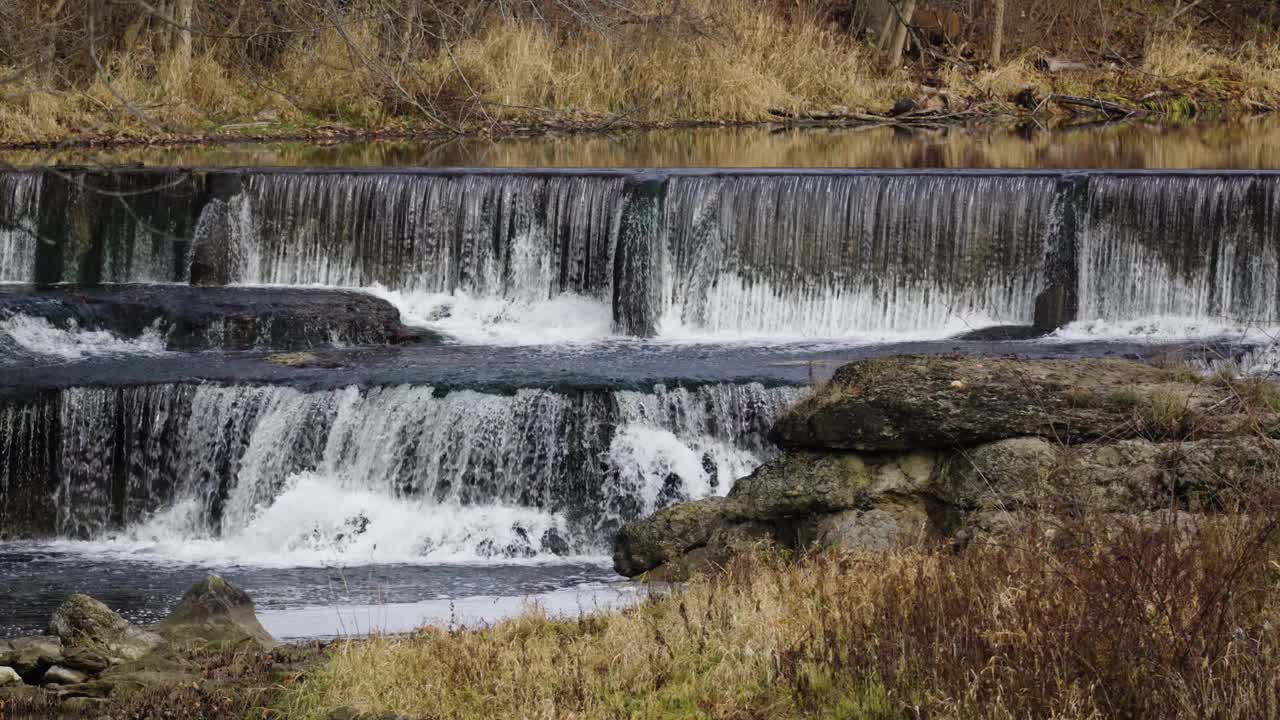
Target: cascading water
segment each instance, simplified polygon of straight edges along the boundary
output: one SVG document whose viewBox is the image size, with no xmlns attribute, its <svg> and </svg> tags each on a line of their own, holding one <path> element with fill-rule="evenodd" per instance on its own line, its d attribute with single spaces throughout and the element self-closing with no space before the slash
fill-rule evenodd
<svg viewBox="0 0 1280 720">
<path fill-rule="evenodd" d="M 528 301 L 544 300 L 561 293 L 596 294 L 607 290 L 612 278 L 612 254 L 624 196 L 622 179 L 605 177 L 541 176 L 533 174 L 434 176 L 387 174 L 254 174 L 245 180 L 242 199 L 248 209 L 232 207 L 237 222 L 248 222 L 240 237 L 252 247 L 243 282 L 351 286 L 383 285 L 395 289 L 437 293 L 463 292 Z"/>
<path fill-rule="evenodd" d="M 38 240 L 37 213 L 42 174 L 29 172 L 0 173 L 0 282 L 27 282 L 33 279 Z"/>
<path fill-rule="evenodd" d="M 985 323 L 1033 324 L 1072 340 L 1170 316 L 1184 328 L 1280 322 L 1280 175 L 1219 173 L 787 171 L 329 171 L 129 169 L 117 171 L 0 172 L 0 281 L 81 286 L 6 288 L 11 301 L 0 326 L 0 539 L 34 571 L 22 586 L 38 587 L 75 564 L 86 578 L 137 576 L 138 607 L 175 600 L 184 582 L 166 563 L 260 572 L 259 587 L 276 607 L 312 606 L 334 582 L 331 566 L 366 567 L 378 603 L 388 587 L 404 602 L 492 594 L 506 598 L 611 578 L 601 559 L 620 524 L 678 501 L 723 493 L 772 454 L 767 429 L 803 389 L 755 384 L 815 381 L 826 365 L 881 352 L 864 341 L 887 337 L 935 338 Z M 667 342 L 612 342 L 616 336 L 779 340 L 733 347 Z M 24 607 L 23 632 L 43 626 L 49 614 L 13 594 L 0 617 Z M 942 351 L 1008 351 L 1001 340 L 967 338 Z M 1254 348 L 1244 364 L 1259 371 L 1276 364 L 1274 352 Z M 32 306 L 37 291 L 57 295 L 55 311 Z M 356 288 L 392 301 L 393 307 L 331 287 Z M 329 290 L 218 285 L 325 285 Z M 800 337 L 858 341 L 786 344 Z"/>
<path fill-rule="evenodd" d="M 1042 289 L 1045 253 L 1050 243 L 1056 178 L 1034 176 L 918 176 L 824 175 L 672 178 L 666 205 L 668 246 L 661 272 L 663 316 L 698 333 L 839 336 L 853 332 L 937 330 L 957 320 L 973 317 L 1008 323 L 1029 323 L 1036 294 Z"/>
<path fill-rule="evenodd" d="M 1086 213 L 1079 237 L 1079 315 L 1084 320 L 1129 321 L 1165 316 L 1251 325 L 1280 323 L 1280 178 L 1269 176 L 1210 176 L 1095 177 L 1089 181 Z"/>
<path fill-rule="evenodd" d="M 63 391 L 59 419 L 61 476 L 55 500 L 59 535 L 90 538 L 112 534 L 167 542 L 207 541 L 253 553 L 331 557 L 349 552 L 396 560 L 601 553 L 618 524 L 678 500 L 725 492 L 772 452 L 763 436 L 781 410 L 803 391 L 748 384 L 628 391 L 557 392 L 527 389 L 510 396 L 406 386 L 311 392 L 263 386 L 164 385 L 118 389 L 78 388 Z"/>
<path fill-rule="evenodd" d="M 838 336 L 861 331 L 936 329 L 964 316 L 1026 323 L 1041 282 L 1054 196 L 1055 178 L 1007 176 L 740 176 L 626 180 L 602 176 L 256 174 L 246 179 L 236 235 L 257 251 L 241 281 L 386 287 L 392 290 L 498 297 L 517 303 L 540 303 L 567 292 L 611 302 L 614 330 L 626 334 L 669 332 Z"/>
<path fill-rule="evenodd" d="M 1073 320 L 1119 322 L 1166 316 L 1269 322 L 1280 320 L 1280 253 L 1276 241 L 1280 178 L 1270 173 L 958 172 L 571 171 L 311 172 L 256 170 L 122 173 L 67 178 L 26 172 L 0 174 L 0 246 L 3 278 L 91 282 L 146 281 L 321 285 L 370 288 L 393 296 L 423 322 L 467 342 L 585 341 L 609 335 L 859 337 L 904 333 L 935 335 L 982 324 L 1032 322 L 1047 330 Z M 1046 293 L 1062 301 L 1041 323 L 1038 307 Z M 34 246 L 31 228 L 52 242 Z M 38 212 L 42 203 L 66 212 Z"/>
</svg>

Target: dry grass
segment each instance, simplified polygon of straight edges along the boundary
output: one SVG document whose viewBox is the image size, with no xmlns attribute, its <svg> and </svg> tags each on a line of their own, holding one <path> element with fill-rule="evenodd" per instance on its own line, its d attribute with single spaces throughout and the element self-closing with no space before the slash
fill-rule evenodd
<svg viewBox="0 0 1280 720">
<path fill-rule="evenodd" d="M 1167 522 L 1109 519 L 1057 529 L 1051 544 L 1033 527 L 999 545 L 981 543 L 959 553 L 947 549 L 902 551 L 886 555 L 825 554 L 793 561 L 773 554 L 739 558 L 720 577 L 695 579 L 686 587 L 619 613 L 590 615 L 575 621 L 549 619 L 536 610 L 488 629 L 441 631 L 344 643 L 279 706 L 292 718 L 322 718 L 340 705 L 422 718 L 695 717 L 722 718 L 1094 717 L 1243 718 L 1274 716 L 1279 708 L 1280 641 L 1271 628 L 1280 620 L 1276 580 L 1276 521 L 1243 514 L 1194 528 Z"/>
<path fill-rule="evenodd" d="M 175 75 L 167 62 L 146 46 L 111 54 L 102 73 L 90 74 L 87 82 L 68 86 L 31 74 L 0 93 L 0 139 L 11 142 L 51 141 L 70 136 L 100 134 L 157 135 L 155 124 L 174 132 L 203 132 L 249 122 L 266 109 L 293 128 L 333 122 L 366 129 L 427 124 L 467 127 L 496 120 L 539 121 L 560 117 L 623 116 L 630 120 L 763 120 L 771 108 L 820 109 L 890 105 L 893 85 L 876 74 L 864 48 L 817 13 L 783 11 L 784 4 L 739 0 L 692 0 L 681 4 L 679 15 L 669 15 L 669 2 L 637 0 L 632 10 L 641 21 L 604 28 L 580 26 L 553 29 L 533 21 L 494 14 L 464 37 L 444 45 L 403 48 L 373 20 L 352 21 L 339 30 L 331 25 L 293 36 L 277 67 L 229 61 L 212 51 L 196 55 L 190 76 Z"/>
<path fill-rule="evenodd" d="M 591 13 L 553 18 L 531 9 L 540 3 L 511 3 L 520 13 L 492 12 L 492 5 L 455 0 L 413 32 L 402 31 L 405 3 L 395 0 L 351 0 L 346 22 L 337 27 L 310 2 L 292 0 L 250 8 L 257 31 L 248 41 L 217 37 L 218 23 L 251 22 L 226 8 L 207 6 L 205 19 L 215 34 L 198 38 L 189 75 L 169 61 L 161 27 L 149 27 L 141 41 L 122 40 L 130 14 L 124 4 L 114 8 L 103 45 L 95 49 L 103 71 L 88 62 L 76 16 L 65 19 L 57 32 L 59 53 L 46 73 L 22 67 L 40 52 L 40 24 L 10 8 L 13 18 L 36 25 L 0 27 L 0 77 L 17 78 L 0 86 L 0 141 L 25 142 L 218 133 L 225 135 L 249 125 L 256 133 L 295 134 L 333 125 L 360 130 L 477 129 L 496 121 L 590 120 L 595 122 L 756 121 L 771 118 L 770 110 L 887 110 L 898 98 L 917 94 L 920 72 L 936 73 L 952 95 L 1002 103 L 1027 86 L 1043 97 L 1053 92 L 1137 99 L 1154 90 L 1167 91 L 1165 112 L 1175 117 L 1250 102 L 1280 106 L 1280 42 L 1262 25 L 1245 40 L 1224 44 L 1215 36 L 1172 29 L 1148 43 L 1133 66 L 1051 76 L 1034 69 L 1035 61 L 1055 51 L 1017 40 L 1009 46 L 1014 59 L 998 68 L 963 71 L 950 64 L 886 74 L 868 46 L 840 24 L 840 14 L 820 0 L 762 2 L 758 0 L 581 0 Z M 1107 0 L 1108 13 L 1130 20 L 1169 14 L 1163 5 Z M 1030 24 L 1052 10 L 1046 0 L 1032 14 L 1013 18 L 1013 25 Z M 967 24 L 968 36 L 985 37 L 982 21 Z M 0 21 L 9 18 L 0 2 Z"/>
<path fill-rule="evenodd" d="M 720 1 L 698 0 L 687 7 L 690 16 L 704 20 L 631 25 L 609 36 L 589 32 L 557 42 L 535 25 L 490 26 L 482 34 L 418 64 L 412 74 L 414 93 L 426 97 L 479 95 L 490 113 L 528 115 L 527 109 L 623 114 L 636 119 L 698 119 L 755 120 L 766 118 L 770 108 L 827 108 L 837 105 L 859 107 L 886 102 L 885 82 L 876 78 L 864 50 L 817 19 L 805 16 L 783 20 L 770 5 L 742 0 Z"/>
<path fill-rule="evenodd" d="M 1280 43 L 1273 41 L 1262 44 L 1250 42 L 1229 54 L 1216 47 L 1206 46 L 1189 32 L 1155 39 L 1149 44 L 1143 64 L 1144 71 L 1172 83 L 1206 87 L 1221 92 L 1236 91 L 1257 102 L 1274 103 L 1280 95 Z"/>
</svg>

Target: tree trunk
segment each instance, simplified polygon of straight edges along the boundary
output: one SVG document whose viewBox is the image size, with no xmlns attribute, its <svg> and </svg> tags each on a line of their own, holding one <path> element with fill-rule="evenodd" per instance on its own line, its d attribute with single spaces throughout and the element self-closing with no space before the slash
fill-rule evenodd
<svg viewBox="0 0 1280 720">
<path fill-rule="evenodd" d="M 907 0 L 895 7 L 897 22 L 889 54 L 889 66 L 894 69 L 900 65 L 908 31 L 908 24 L 914 13 L 917 0 Z"/>
<path fill-rule="evenodd" d="M 993 67 L 997 66 L 1001 63 L 1004 34 L 1005 8 L 1005 0 L 995 0 L 994 5 L 994 10 L 995 16 L 993 20 L 993 26 L 991 44 L 991 64 Z"/>
<path fill-rule="evenodd" d="M 171 77 L 176 82 L 185 84 L 189 77 L 192 57 L 192 25 L 194 13 L 194 0 L 176 0 L 172 17 L 174 24 L 174 39 L 171 60 Z"/>
<path fill-rule="evenodd" d="M 411 53 L 416 33 L 419 10 L 419 0 L 409 0 L 408 7 L 405 12 L 402 36 L 402 46 L 400 62 L 400 67 L 402 71 L 407 67 L 411 59 Z"/>
</svg>

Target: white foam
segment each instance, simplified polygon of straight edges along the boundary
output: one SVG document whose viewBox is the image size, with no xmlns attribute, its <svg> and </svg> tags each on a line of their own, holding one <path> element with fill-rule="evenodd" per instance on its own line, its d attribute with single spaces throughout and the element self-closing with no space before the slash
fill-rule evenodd
<svg viewBox="0 0 1280 720">
<path fill-rule="evenodd" d="M 435 330 L 459 342 L 472 344 L 527 345 L 587 342 L 612 337 L 612 311 L 607 303 L 597 299 L 573 294 L 564 294 L 545 300 L 531 301 L 497 297 L 474 297 L 465 293 L 450 294 L 392 290 L 379 286 L 361 289 L 389 302 L 398 309 L 405 324 Z"/>
<path fill-rule="evenodd" d="M 667 429 L 640 424 L 628 424 L 619 428 L 612 441 L 610 449 L 610 464 L 617 468 L 620 487 L 642 501 L 642 515 L 651 514 L 662 506 L 662 496 L 669 480 L 679 480 L 678 491 L 681 499 L 697 499 L 709 496 L 726 494 L 736 480 L 748 474 L 760 464 L 761 460 L 756 454 L 706 436 L 699 436 L 682 438 Z M 710 462 L 704 466 L 704 458 Z"/>
<path fill-rule="evenodd" d="M 1265 342 L 1280 338 L 1280 327 L 1262 324 L 1251 324 L 1238 322 L 1223 318 L 1172 316 L 1153 316 L 1138 319 L 1124 320 L 1085 320 L 1073 322 L 1055 332 L 1046 339 L 1069 341 L 1097 341 L 1162 342 L 1186 340 L 1227 340 L 1243 342 Z"/>
<path fill-rule="evenodd" d="M 165 351 L 165 342 L 156 329 L 149 329 L 137 338 L 124 338 L 105 330 L 82 330 L 73 320 L 66 329 L 55 326 L 45 318 L 18 314 L 0 321 L 0 347 L 10 347 L 21 352 L 69 361 L 104 355 L 156 354 Z"/>
<path fill-rule="evenodd" d="M 470 562 L 557 561 L 561 559 L 542 546 L 542 536 L 550 531 L 564 537 L 564 518 L 534 509 L 493 505 L 480 506 L 438 505 L 416 499 L 398 498 L 366 489 L 348 487 L 335 478 L 305 471 L 291 477 L 278 497 L 259 508 L 247 526 L 217 540 L 207 535 L 196 500 L 181 502 L 125 535 L 109 541 L 72 544 L 95 552 L 184 563 L 273 567 L 319 567 L 344 565 L 465 563 Z"/>
</svg>

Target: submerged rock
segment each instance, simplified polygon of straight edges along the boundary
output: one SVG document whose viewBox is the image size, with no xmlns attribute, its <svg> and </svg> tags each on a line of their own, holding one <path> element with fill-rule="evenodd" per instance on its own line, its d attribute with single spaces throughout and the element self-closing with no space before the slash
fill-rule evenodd
<svg viewBox="0 0 1280 720">
<path fill-rule="evenodd" d="M 176 609 L 157 626 L 158 633 L 171 641 L 188 643 L 194 642 L 223 647 L 244 644 L 256 645 L 265 649 L 274 646 L 274 640 L 257 619 L 253 601 L 245 592 L 218 576 L 211 575 L 193 586 L 184 596 Z"/>
<path fill-rule="evenodd" d="M 386 300 L 355 291 L 312 288 L 277 288 L 203 287 L 164 285 L 121 285 L 113 286 L 0 287 L 0 315 L 19 314 L 43 318 L 56 327 L 109 331 L 124 337 L 136 338 L 148 333 L 156 334 L 170 350 L 236 350 L 265 349 L 293 351 L 332 346 L 336 342 L 354 345 L 378 345 L 437 341 L 430 333 L 413 331 L 401 324 L 399 312 Z"/>
</svg>

